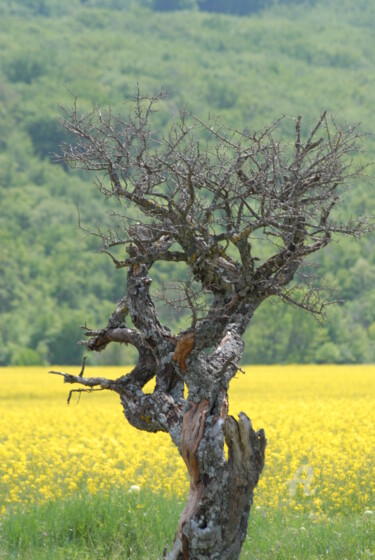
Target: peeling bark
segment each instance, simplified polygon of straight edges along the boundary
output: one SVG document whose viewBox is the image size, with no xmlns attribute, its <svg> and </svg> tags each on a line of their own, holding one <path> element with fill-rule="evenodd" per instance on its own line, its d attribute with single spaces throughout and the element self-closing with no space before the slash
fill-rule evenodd
<svg viewBox="0 0 375 560">
<path fill-rule="evenodd" d="M 264 465 L 266 441 L 263 430 L 255 432 L 248 417 L 244 413 L 240 413 L 239 420 L 229 417 L 224 421 L 220 419 L 207 418 L 208 404 L 205 400 L 194 406 L 185 414 L 182 441 L 182 453 L 190 474 L 190 489 L 187 503 L 180 519 L 173 547 L 166 560 L 235 560 L 239 557 L 242 545 L 246 535 L 249 515 L 253 499 L 253 494 Z M 223 455 L 222 439 L 223 431 L 229 451 L 228 461 Z M 184 430 L 189 433 L 187 438 Z"/>
<path fill-rule="evenodd" d="M 182 539 L 184 525 L 197 513 L 204 488 L 200 475 L 200 471 L 196 454 L 200 442 L 203 436 L 205 420 L 209 406 L 209 402 L 204 398 L 200 403 L 192 405 L 191 409 L 185 414 L 183 421 L 181 443 L 181 453 L 188 470 L 190 478 L 190 487 L 188 499 L 180 519 L 176 537 L 176 539 Z M 186 540 L 183 543 L 186 549 Z"/>
<path fill-rule="evenodd" d="M 193 349 L 195 345 L 195 334 L 192 330 L 188 332 L 179 337 L 173 357 L 174 361 L 177 362 L 181 370 L 184 372 L 186 371 L 186 359 Z"/>
</svg>

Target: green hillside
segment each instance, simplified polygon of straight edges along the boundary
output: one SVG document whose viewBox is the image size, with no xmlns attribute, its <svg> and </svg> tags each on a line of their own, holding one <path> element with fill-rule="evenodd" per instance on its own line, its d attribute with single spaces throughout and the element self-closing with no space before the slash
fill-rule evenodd
<svg viewBox="0 0 375 560">
<path fill-rule="evenodd" d="M 134 95 L 138 81 L 145 92 L 166 89 L 169 94 L 155 120 L 161 130 L 182 105 L 204 119 L 210 114 L 220 114 L 224 122 L 239 128 L 260 128 L 284 114 L 294 118 L 301 112 L 307 126 L 325 109 L 341 122 L 360 123 L 363 131 L 374 132 L 375 52 L 375 5 L 372 0 L 310 1 L 249 2 L 247 15 L 216 13 L 212 9 L 228 12 L 226 2 L 99 0 L 0 0 L 0 313 L 0 364 L 79 363 L 83 350 L 75 342 L 81 338 L 80 325 L 86 323 L 93 328 L 104 325 L 116 301 L 122 297 L 126 272 L 115 270 L 107 256 L 94 254 L 95 242 L 77 227 L 77 206 L 84 226 L 92 227 L 107 220 L 106 213 L 110 209 L 91 183 L 93 178 L 53 163 L 53 154 L 66 138 L 58 123 L 59 105 L 71 106 L 73 91 L 81 108 L 89 110 L 93 104 L 110 105 L 115 112 L 127 111 L 126 101 Z M 350 363 L 375 361 L 375 244 L 373 235 L 358 242 L 346 238 L 326 249 L 315 259 L 324 281 L 339 289 L 338 297 L 346 301 L 330 308 L 326 322 L 322 326 L 301 311 L 270 302 L 261 307 L 248 330 L 245 363 L 327 362 Z M 347 193 L 341 210 L 345 215 L 375 214 L 373 170 Z M 135 357 L 128 348 L 110 348 L 103 354 L 90 357 L 90 363 L 130 363 Z M 375 160 L 374 136 L 367 136 L 361 161 Z M 170 267 L 155 269 L 155 283 L 171 277 Z M 184 320 L 162 309 L 163 316 L 178 328 Z M 283 133 L 288 134 L 288 118 Z"/>
</svg>

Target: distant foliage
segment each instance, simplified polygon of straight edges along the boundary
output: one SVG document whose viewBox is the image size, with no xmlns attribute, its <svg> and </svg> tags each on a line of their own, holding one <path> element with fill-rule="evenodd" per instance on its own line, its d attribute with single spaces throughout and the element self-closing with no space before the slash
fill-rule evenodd
<svg viewBox="0 0 375 560">
<path fill-rule="evenodd" d="M 316 3 L 316 0 L 243 0 L 153 0 L 153 9 L 157 11 L 172 11 L 184 9 L 193 9 L 197 7 L 202 11 L 207 12 L 230 14 L 241 16 L 247 16 L 277 4 L 293 5 L 307 3 L 311 5 Z"/>
<path fill-rule="evenodd" d="M 9 81 L 13 83 L 22 82 L 30 84 L 35 80 L 48 72 L 48 67 L 46 66 L 46 62 L 42 53 L 26 51 L 27 52 L 21 51 L 12 56 L 3 67 L 4 72 Z"/>
<path fill-rule="evenodd" d="M 59 148 L 62 142 L 66 141 L 66 134 L 61 128 L 56 118 L 50 117 L 31 121 L 31 122 L 27 124 L 26 128 L 32 140 L 35 153 L 43 158 L 49 157 L 48 158 L 53 159 L 53 154 L 59 151 Z"/>
<path fill-rule="evenodd" d="M 173 11 L 177 10 L 198 8 L 202 11 L 242 15 L 246 15 L 260 10 L 270 4 L 274 0 L 153 0 L 153 9 L 157 11 Z"/>
<path fill-rule="evenodd" d="M 240 16 L 247 15 L 260 10 L 270 5 L 273 0 L 198 0 L 199 10 L 211 12 L 218 12 L 231 14 L 235 14 Z"/>
<path fill-rule="evenodd" d="M 40 365 L 43 361 L 41 356 L 36 350 L 29 348 L 24 348 L 20 347 L 15 350 L 9 363 L 14 366 L 31 366 Z"/>
<path fill-rule="evenodd" d="M 93 228 L 103 213 L 103 203 L 83 173 L 73 177 L 69 170 L 52 164 L 50 154 L 58 149 L 63 133 L 57 123 L 58 107 L 72 102 L 65 85 L 78 97 L 82 107 L 112 104 L 114 112 L 124 112 L 124 100 L 132 95 L 138 80 L 144 91 L 155 91 L 162 85 L 169 93 L 167 104 L 155 117 L 161 130 L 166 125 L 167 115 L 184 105 L 205 119 L 209 112 L 222 114 L 224 120 L 239 129 L 259 129 L 282 113 L 294 117 L 301 113 L 314 119 L 325 108 L 342 122 L 362 123 L 366 131 L 375 131 L 373 100 L 375 68 L 375 1 L 334 0 L 304 3 L 292 0 L 267 8 L 266 17 L 224 17 L 196 11 L 167 13 L 152 12 L 152 0 L 14 0 L 0 3 L 1 62 L 0 67 L 0 287 L 0 364 L 80 360 L 82 347 L 74 344 L 81 336 L 79 328 L 87 318 L 88 326 L 100 328 L 111 312 L 115 301 L 123 296 L 124 273 L 113 269 L 106 255 L 93 255 L 94 246 L 77 227 L 77 205 L 80 209 L 82 223 Z M 258 310 L 247 333 L 244 361 L 249 363 L 324 362 L 349 363 L 375 362 L 375 244 L 372 236 L 361 243 L 347 240 L 322 252 L 316 262 L 326 284 L 337 286 L 341 303 L 331 308 L 322 327 L 299 311 L 270 302 Z M 340 212 L 346 215 L 375 214 L 375 200 L 372 187 L 364 182 L 355 196 L 349 191 Z M 126 346 L 106 351 L 94 358 L 101 363 L 131 363 L 135 358 Z M 171 279 L 168 265 L 153 270 L 153 287 Z M 368 138 L 362 158 L 375 160 L 375 147 L 372 136 Z M 184 327 L 183 317 L 175 312 L 173 330 Z M 90 318 L 86 312 L 87 294 L 90 294 Z M 108 206 L 108 211 L 120 209 Z"/>
<path fill-rule="evenodd" d="M 193 9 L 197 7 L 196 0 L 153 0 L 153 9 L 157 11 L 167 11 L 184 10 L 188 10 Z"/>
</svg>

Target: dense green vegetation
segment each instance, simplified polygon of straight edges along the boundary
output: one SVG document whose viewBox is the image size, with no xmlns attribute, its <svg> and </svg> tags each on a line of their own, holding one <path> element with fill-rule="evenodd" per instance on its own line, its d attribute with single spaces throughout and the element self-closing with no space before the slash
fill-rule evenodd
<svg viewBox="0 0 375 560">
<path fill-rule="evenodd" d="M 226 123 L 241 128 L 259 128 L 283 114 L 293 117 L 303 114 L 307 127 L 325 108 L 339 121 L 360 122 L 365 130 L 375 132 L 373 97 L 375 82 L 375 5 L 371 0 L 314 2 L 275 2 L 246 17 L 209 11 L 216 2 L 170 1 L 168 11 L 149 0 L 138 2 L 130 0 L 14 0 L 0 3 L 0 249 L 0 364 L 75 363 L 81 359 L 82 347 L 76 345 L 82 324 L 100 328 L 111 312 L 114 304 L 123 294 L 124 271 L 116 271 L 106 255 L 94 254 L 95 242 L 77 228 L 77 205 L 84 225 L 94 227 L 110 208 L 97 192 L 91 178 L 53 163 L 53 154 L 66 138 L 58 122 L 59 106 L 72 104 L 71 90 L 78 97 L 80 107 L 87 110 L 94 104 L 111 105 L 115 112 L 127 110 L 123 103 L 133 95 L 138 81 L 145 92 L 165 88 L 170 94 L 154 121 L 163 130 L 171 116 L 183 105 L 203 118 L 219 112 Z M 303 312 L 270 302 L 261 307 L 247 333 L 246 363 L 315 362 L 355 363 L 375 361 L 375 246 L 373 236 L 359 242 L 342 238 L 315 258 L 325 282 L 339 288 L 339 297 L 347 302 L 332 307 L 322 327 Z M 375 213 L 372 181 L 364 179 L 347 193 L 341 212 L 347 214 Z M 90 357 L 91 362 L 121 363 L 135 360 L 128 348 L 109 348 L 103 355 Z M 365 142 L 363 160 L 374 160 L 375 148 L 371 135 Z M 153 280 L 170 279 L 169 267 L 156 269 Z M 172 316 L 175 329 L 181 325 L 181 317 Z M 283 131 L 287 135 L 289 118 Z"/>
<path fill-rule="evenodd" d="M 114 491 L 108 495 L 84 496 L 53 502 L 34 508 L 26 513 L 20 509 L 10 513 L 3 518 L 0 528 L 0 560 L 47 560 L 51 558 L 55 560 L 112 559 L 126 558 L 130 560 L 159 559 L 164 546 L 172 541 L 176 524 L 183 505 L 174 501 L 145 492 L 129 494 L 123 491 Z M 266 512 L 261 509 L 255 509 L 250 518 L 248 532 L 241 555 L 242 560 L 253 558 L 263 560 L 277 558 L 284 560 L 295 558 L 302 560 L 325 558 L 326 559 L 373 558 L 375 550 L 374 535 L 374 515 L 363 515 L 337 516 L 327 519 L 302 514 Z"/>
</svg>

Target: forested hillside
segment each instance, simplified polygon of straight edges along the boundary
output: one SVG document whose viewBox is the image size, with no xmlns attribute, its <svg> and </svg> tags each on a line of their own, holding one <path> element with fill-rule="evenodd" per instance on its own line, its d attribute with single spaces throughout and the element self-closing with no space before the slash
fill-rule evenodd
<svg viewBox="0 0 375 560">
<path fill-rule="evenodd" d="M 95 254 L 95 240 L 78 228 L 78 206 L 82 224 L 89 228 L 106 220 L 106 212 L 111 210 L 92 184 L 93 178 L 55 163 L 53 154 L 66 139 L 58 121 L 60 105 L 70 106 L 77 95 L 79 108 L 87 110 L 94 105 L 111 106 L 114 112 L 127 111 L 126 103 L 136 92 L 137 81 L 144 92 L 166 89 L 169 95 L 154 120 L 162 130 L 170 117 L 184 106 L 204 119 L 210 114 L 220 114 L 224 122 L 240 129 L 257 129 L 285 114 L 282 131 L 286 136 L 293 128 L 293 118 L 302 113 L 306 127 L 325 109 L 339 122 L 359 123 L 364 131 L 375 133 L 374 99 L 375 85 L 375 3 L 371 0 L 315 1 L 243 2 L 247 10 L 227 9 L 240 4 L 233 2 L 132 0 L 0 0 L 0 325 L 0 364 L 79 363 L 84 349 L 75 342 L 81 338 L 80 326 L 101 327 L 122 295 L 126 272 L 115 270 L 108 256 Z M 338 288 L 338 298 L 346 301 L 330 308 L 323 326 L 300 310 L 269 302 L 259 309 L 247 333 L 245 363 L 327 362 L 348 363 L 375 361 L 375 244 L 373 235 L 358 242 L 346 238 L 324 250 L 314 261 L 325 282 Z M 373 168 L 346 196 L 341 210 L 344 215 L 375 214 Z M 103 354 L 90 357 L 90 363 L 125 363 L 135 358 L 127 349 L 110 348 Z M 375 160 L 375 144 L 371 135 L 364 139 L 362 162 Z M 182 315 L 162 308 L 162 314 L 177 329 L 184 324 Z M 168 266 L 153 273 L 154 285 L 171 278 Z"/>
</svg>

